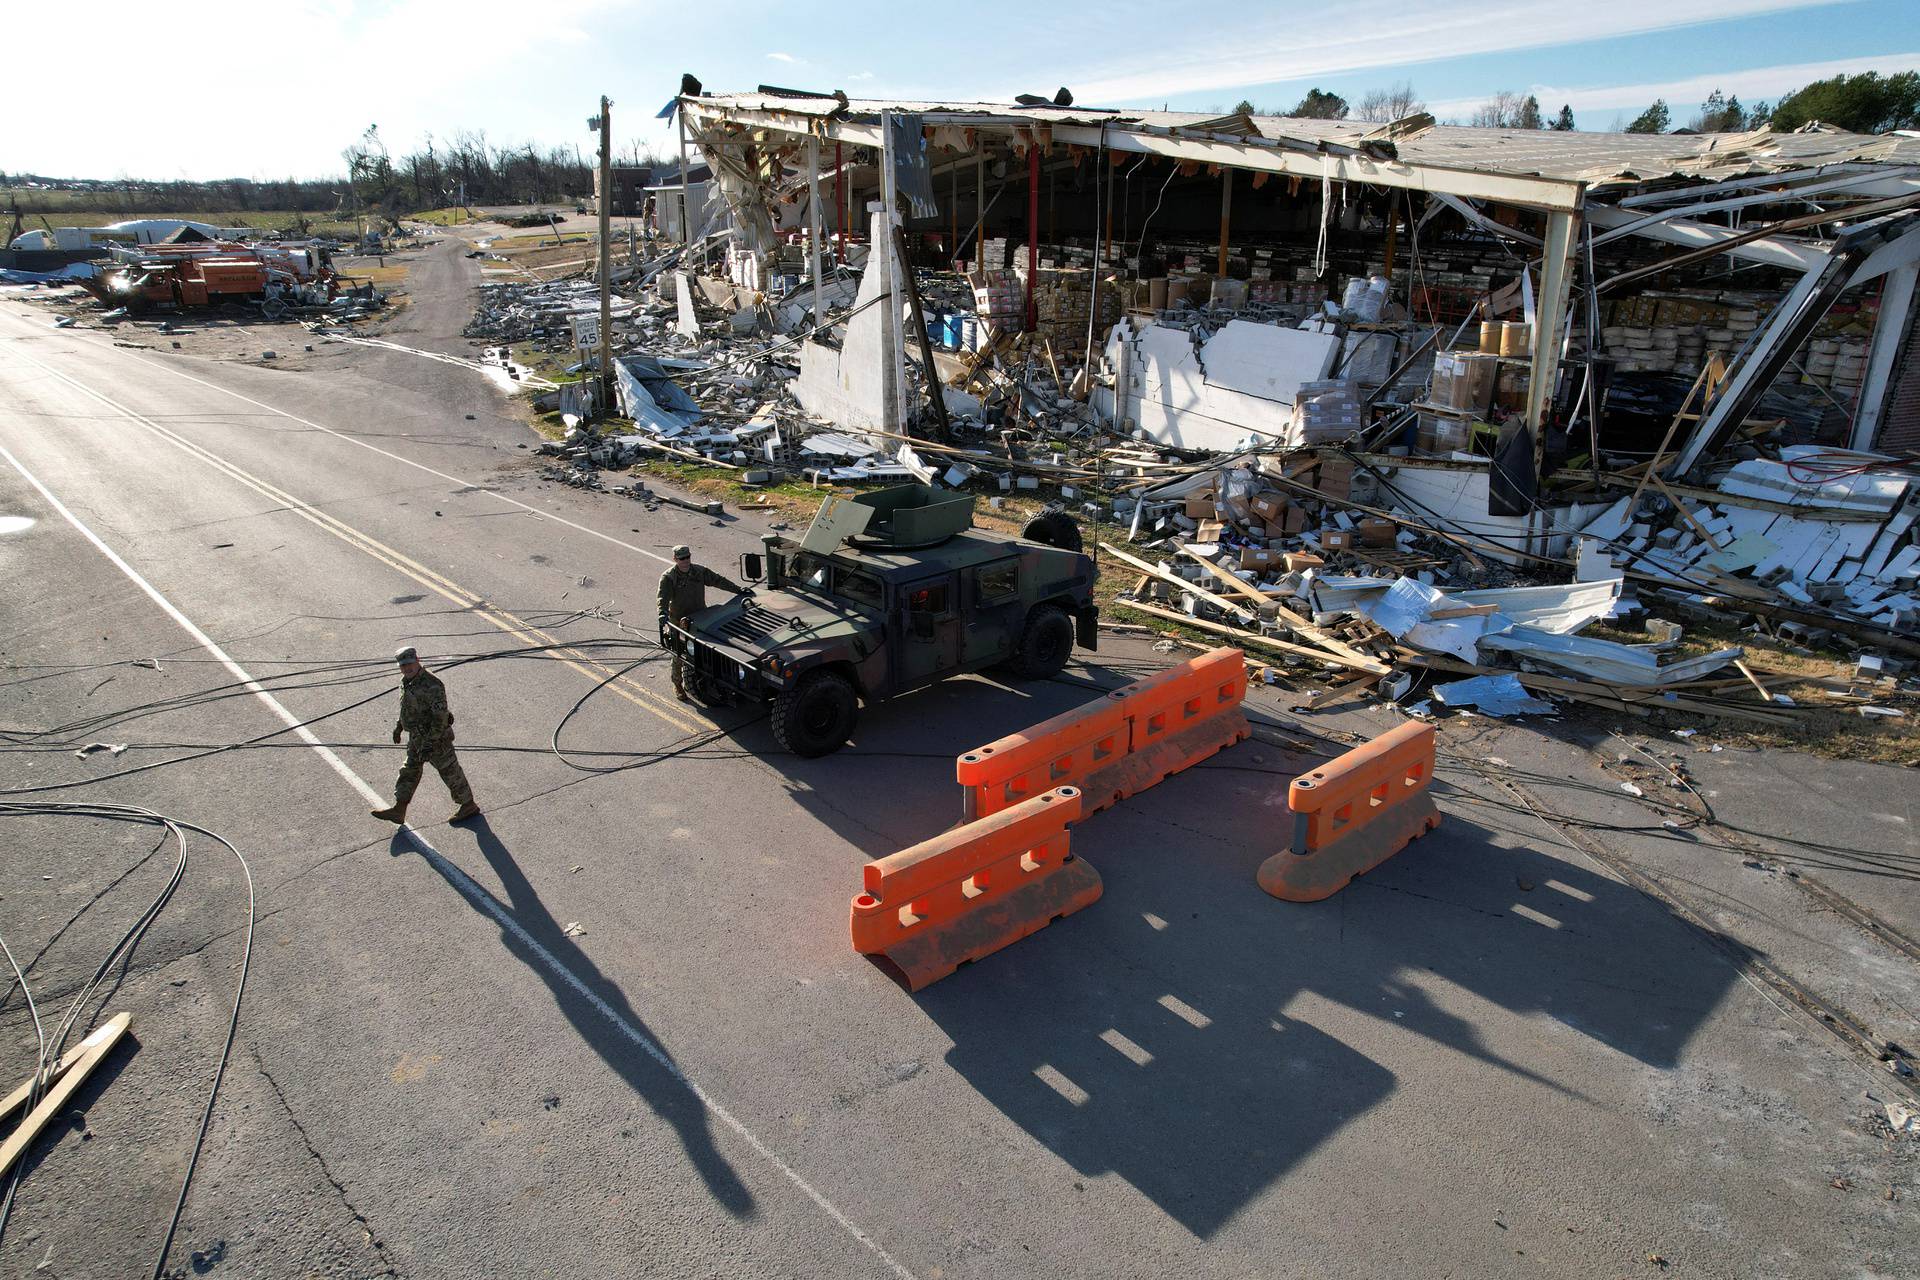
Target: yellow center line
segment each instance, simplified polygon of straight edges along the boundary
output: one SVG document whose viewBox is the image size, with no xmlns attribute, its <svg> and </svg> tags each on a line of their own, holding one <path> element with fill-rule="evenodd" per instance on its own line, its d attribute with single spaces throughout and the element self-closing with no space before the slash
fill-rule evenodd
<svg viewBox="0 0 1920 1280">
<path fill-rule="evenodd" d="M 567 645 L 546 631 L 507 611 L 357 528 L 309 504 L 56 369 L 24 355 L 20 358 L 99 402 L 217 470 L 287 508 L 303 518 L 452 603 L 469 610 L 515 639 L 552 646 L 562 664 L 595 681 L 611 678 L 608 689 L 686 734 L 719 728 L 714 722 L 689 708 L 677 706 L 598 661 Z"/>
</svg>

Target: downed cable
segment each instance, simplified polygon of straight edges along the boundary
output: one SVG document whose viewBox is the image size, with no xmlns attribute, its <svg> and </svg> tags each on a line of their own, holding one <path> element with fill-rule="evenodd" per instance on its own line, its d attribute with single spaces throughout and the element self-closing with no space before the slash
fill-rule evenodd
<svg viewBox="0 0 1920 1280">
<path fill-rule="evenodd" d="M 245 883 L 247 920 L 232 1008 L 175 1203 L 152 1270 L 156 1280 L 164 1274 L 168 1255 L 179 1225 L 236 1038 L 250 966 L 256 920 L 256 892 L 249 862 L 236 846 L 224 836 L 203 826 L 138 806 L 110 804 L 0 801 L 0 817 L 76 817 L 164 826 L 178 846 L 178 854 L 166 884 L 112 948 L 76 994 L 66 1014 L 50 1038 L 40 1032 L 37 1010 L 34 1018 L 40 1046 L 28 1106 L 38 1101 L 66 1041 L 79 1017 L 115 964 L 129 958 L 148 928 L 166 907 L 184 876 L 189 857 L 188 832 L 198 833 L 225 847 L 237 860 Z M 0 1238 L 4 1233 L 24 1169 L 16 1169 L 0 1207 Z M 13 969 L 31 1008 L 33 1004 L 24 972 L 15 964 Z"/>
</svg>

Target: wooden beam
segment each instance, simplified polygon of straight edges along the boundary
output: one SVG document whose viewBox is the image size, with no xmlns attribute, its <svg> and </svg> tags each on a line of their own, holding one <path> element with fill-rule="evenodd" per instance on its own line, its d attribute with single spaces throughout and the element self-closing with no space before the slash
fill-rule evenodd
<svg viewBox="0 0 1920 1280">
<path fill-rule="evenodd" d="M 1377 683 L 1381 677 L 1368 672 L 1360 672 L 1339 680 L 1334 684 L 1315 692 L 1308 697 L 1306 705 L 1310 710 L 1317 710 Z"/>
<path fill-rule="evenodd" d="M 1774 705 L 1774 695 L 1743 660 L 1735 659 L 1733 664 L 1736 669 L 1753 687 L 1767 704 Z"/>
<path fill-rule="evenodd" d="M 1155 578 L 1192 594 L 1224 611 L 1230 616 L 1250 623 L 1258 621 L 1256 615 L 1243 607 L 1142 559 L 1121 551 L 1106 542 L 1100 542 L 1100 548 L 1121 561 Z"/>
<path fill-rule="evenodd" d="M 1261 592 L 1247 584 L 1222 566 L 1199 555 L 1189 545 L 1181 545 L 1180 553 L 1213 571 L 1225 585 L 1251 600 L 1255 604 L 1274 609 L 1278 618 L 1299 634 L 1325 649 L 1357 662 L 1374 662 L 1374 658 L 1326 632 L 1276 598 Z"/>
<path fill-rule="evenodd" d="M 1180 612 L 1136 601 L 1118 600 L 1116 605 L 1230 638 L 1237 644 L 1251 645 L 1309 658 L 1326 664 L 1360 670 L 1378 676 L 1391 675 L 1392 667 L 1376 661 L 1358 662 L 1334 653 L 1287 642 L 1263 635 L 1192 617 Z"/>
<path fill-rule="evenodd" d="M 1715 552 L 1722 550 L 1721 545 L 1688 510 L 1683 503 L 1667 486 L 1655 470 L 1650 469 L 1647 474 L 1652 481 L 1661 491 L 1692 531 Z"/>
<path fill-rule="evenodd" d="M 131 1015 L 123 1011 L 90 1033 L 77 1048 L 80 1053 L 4 1143 L 0 1143 L 0 1175 L 4 1175 L 32 1145 L 52 1120 L 64 1110 L 70 1100 L 128 1029 Z"/>
</svg>

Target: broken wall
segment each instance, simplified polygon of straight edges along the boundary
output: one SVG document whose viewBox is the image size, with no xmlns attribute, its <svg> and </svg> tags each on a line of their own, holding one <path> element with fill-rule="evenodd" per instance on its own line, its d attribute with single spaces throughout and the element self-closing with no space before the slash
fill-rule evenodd
<svg viewBox="0 0 1920 1280">
<path fill-rule="evenodd" d="M 805 411 L 849 428 L 897 430 L 893 379 L 897 372 L 888 321 L 888 303 L 881 301 L 889 274 L 900 275 L 898 253 L 884 214 L 874 213 L 871 219 L 871 243 L 887 256 L 885 261 L 870 260 L 862 273 L 852 315 L 842 328 L 839 349 L 817 339 L 808 339 L 801 347 L 800 375 L 792 385 L 793 395 Z M 896 298 L 891 304 L 896 320 L 904 304 Z"/>
<path fill-rule="evenodd" d="M 1292 446 L 1300 443 L 1293 428 L 1294 402 L 1303 384 L 1326 378 L 1341 350 L 1341 339 L 1331 334 L 1235 319 L 1199 343 L 1187 329 L 1150 322 L 1136 331 L 1127 325 L 1116 326 L 1110 335 L 1106 357 L 1116 379 L 1114 391 L 1102 397 L 1099 407 L 1115 419 L 1130 423 L 1150 439 L 1173 447 L 1231 452 L 1254 447 Z"/>
</svg>

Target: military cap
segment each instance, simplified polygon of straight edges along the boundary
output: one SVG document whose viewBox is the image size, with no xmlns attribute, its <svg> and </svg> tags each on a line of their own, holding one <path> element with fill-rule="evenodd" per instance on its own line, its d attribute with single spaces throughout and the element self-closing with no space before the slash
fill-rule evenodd
<svg viewBox="0 0 1920 1280">
<path fill-rule="evenodd" d="M 673 550 L 672 555 L 675 560 L 687 559 L 691 559 L 692 555 L 691 548 L 686 545 L 678 545 Z"/>
<path fill-rule="evenodd" d="M 394 656 L 395 662 L 400 665 L 418 662 L 418 655 L 414 646 L 407 646 L 399 649 Z"/>
</svg>

